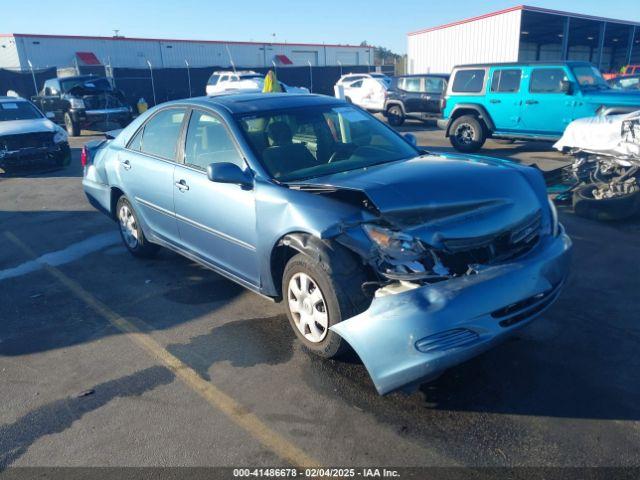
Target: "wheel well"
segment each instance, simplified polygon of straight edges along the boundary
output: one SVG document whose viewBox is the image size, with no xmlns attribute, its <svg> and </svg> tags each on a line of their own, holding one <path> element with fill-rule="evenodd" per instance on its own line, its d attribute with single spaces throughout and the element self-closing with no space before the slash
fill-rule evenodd
<svg viewBox="0 0 640 480">
<path fill-rule="evenodd" d="M 326 265 L 333 265 L 332 270 L 343 275 L 351 275 L 355 269 L 363 268 L 366 278 L 374 278 L 373 271 L 358 258 L 356 254 L 339 243 L 332 240 L 322 240 L 309 233 L 298 232 L 285 235 L 278 241 L 272 252 L 270 263 L 272 280 L 279 299 L 282 295 L 282 278 L 287 262 L 294 256 L 300 253 L 321 261 Z"/>
<path fill-rule="evenodd" d="M 467 115 L 471 115 L 476 117 L 480 122 L 486 134 L 489 135 L 491 131 L 491 129 L 487 122 L 487 120 L 482 112 L 476 109 L 468 107 L 464 107 L 456 109 L 452 112 L 446 134 L 447 137 L 450 136 L 451 127 L 454 121 L 462 116 Z"/>
<path fill-rule="evenodd" d="M 393 101 L 387 103 L 385 111 L 388 112 L 390 108 L 396 106 L 400 108 L 404 115 L 404 107 L 402 103 L 397 101 Z"/>
<path fill-rule="evenodd" d="M 110 206 L 110 210 L 111 216 L 113 220 L 117 220 L 117 214 L 116 209 L 117 203 L 119 199 L 125 193 L 116 187 L 112 187 L 111 190 Z"/>
<path fill-rule="evenodd" d="M 289 245 L 284 245 L 280 241 L 273 251 L 271 257 L 271 273 L 273 284 L 276 290 L 278 297 L 282 298 L 282 283 L 285 266 L 291 258 L 301 252 Z"/>
</svg>

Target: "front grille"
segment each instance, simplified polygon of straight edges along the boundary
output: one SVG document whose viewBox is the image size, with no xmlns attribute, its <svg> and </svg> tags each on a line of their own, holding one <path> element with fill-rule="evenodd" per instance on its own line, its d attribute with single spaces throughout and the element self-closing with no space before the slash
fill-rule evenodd
<svg viewBox="0 0 640 480">
<path fill-rule="evenodd" d="M 492 317 L 498 319 L 502 319 L 499 324 L 503 327 L 509 327 L 528 319 L 539 313 L 551 304 L 555 299 L 560 289 L 560 284 L 556 284 L 551 289 L 490 313 Z"/>
<path fill-rule="evenodd" d="M 443 264 L 449 268 L 453 273 L 460 274 L 466 273 L 471 265 L 478 264 L 486 265 L 515 258 L 524 254 L 529 251 L 537 244 L 540 234 L 542 216 L 540 212 L 536 212 L 515 226 L 498 234 L 481 237 L 454 239 L 447 239 L 443 241 L 444 251 L 439 253 Z"/>
<path fill-rule="evenodd" d="M 0 137 L 0 148 L 5 150 L 12 151 L 28 148 L 35 148 L 48 147 L 53 145 L 53 138 L 54 134 L 49 132 L 39 132 L 35 133 L 30 133 L 4 136 Z"/>
<path fill-rule="evenodd" d="M 111 95 L 93 95 L 91 96 L 84 96 L 83 99 L 85 106 L 86 110 L 101 110 L 105 109 L 118 108 L 123 106 L 119 99 Z"/>
<path fill-rule="evenodd" d="M 480 336 L 476 332 L 462 328 L 445 331 L 426 337 L 416 342 L 416 348 L 423 353 L 431 353 L 439 351 L 444 351 L 469 345 L 476 342 Z"/>
</svg>

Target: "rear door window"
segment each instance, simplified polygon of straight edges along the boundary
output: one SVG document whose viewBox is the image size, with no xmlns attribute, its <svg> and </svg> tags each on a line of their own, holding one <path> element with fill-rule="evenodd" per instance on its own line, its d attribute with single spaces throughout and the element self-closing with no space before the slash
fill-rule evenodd
<svg viewBox="0 0 640 480">
<path fill-rule="evenodd" d="M 564 70 L 559 68 L 548 68 L 544 69 L 533 69 L 531 74 L 529 91 L 532 93 L 562 93 L 562 81 L 568 79 Z"/>
<path fill-rule="evenodd" d="M 168 109 L 160 112 L 151 118 L 145 125 L 141 140 L 140 151 L 152 155 L 168 160 L 175 161 L 176 157 L 178 141 L 181 133 L 182 125 L 186 111 L 185 109 Z"/>
<path fill-rule="evenodd" d="M 426 77 L 424 80 L 425 85 L 424 89 L 426 93 L 431 93 L 438 94 L 442 93 L 445 89 L 446 84 L 444 78 L 436 77 Z"/>
<path fill-rule="evenodd" d="M 470 69 L 468 70 L 460 70 L 456 73 L 452 88 L 452 92 L 463 93 L 478 93 L 482 92 L 484 85 L 485 73 L 485 69 Z"/>
<path fill-rule="evenodd" d="M 491 85 L 491 92 L 500 93 L 515 93 L 519 92 L 522 73 L 520 69 L 501 69 L 494 72 Z"/>
</svg>

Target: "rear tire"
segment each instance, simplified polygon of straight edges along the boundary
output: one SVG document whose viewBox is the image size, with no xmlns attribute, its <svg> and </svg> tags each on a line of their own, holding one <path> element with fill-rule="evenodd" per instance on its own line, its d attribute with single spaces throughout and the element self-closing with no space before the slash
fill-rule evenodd
<svg viewBox="0 0 640 480">
<path fill-rule="evenodd" d="M 74 137 L 80 136 L 81 131 L 80 126 L 78 122 L 74 122 L 70 114 L 68 112 L 64 114 L 64 119 L 66 130 L 69 136 Z"/>
<path fill-rule="evenodd" d="M 157 253 L 159 246 L 151 243 L 146 239 L 141 227 L 136 213 L 127 198 L 124 195 L 119 198 L 116 208 L 116 216 L 120 229 L 121 237 L 125 246 L 132 255 L 143 258 L 149 258 L 153 256 Z"/>
<path fill-rule="evenodd" d="M 386 115 L 389 125 L 396 127 L 403 125 L 405 121 L 405 116 L 403 111 L 401 107 L 397 105 L 391 105 L 387 110 Z"/>
<path fill-rule="evenodd" d="M 640 190 L 629 194 L 601 200 L 593 198 L 593 191 L 597 188 L 597 184 L 591 183 L 577 188 L 573 194 L 573 206 L 575 214 L 582 217 L 600 221 L 613 221 L 628 218 L 640 211 Z"/>
<path fill-rule="evenodd" d="M 326 254 L 322 253 L 315 258 L 304 254 L 297 254 L 288 261 L 283 274 L 283 300 L 292 329 L 298 338 L 308 350 L 324 358 L 331 358 L 344 353 L 348 347 L 347 343 L 337 334 L 328 329 L 333 325 L 352 317 L 365 310 L 370 302 L 363 292 L 361 287 L 366 279 L 363 266 L 358 264 L 348 252 L 334 250 Z"/>
<path fill-rule="evenodd" d="M 487 135 L 483 126 L 479 118 L 473 115 L 463 115 L 458 118 L 452 123 L 450 131 L 450 141 L 453 147 L 458 151 L 465 153 L 470 153 L 478 151 L 485 143 Z"/>
</svg>

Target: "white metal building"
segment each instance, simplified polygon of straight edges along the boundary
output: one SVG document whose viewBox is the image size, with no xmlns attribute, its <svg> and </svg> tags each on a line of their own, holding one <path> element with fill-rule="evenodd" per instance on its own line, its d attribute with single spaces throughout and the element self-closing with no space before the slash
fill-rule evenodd
<svg viewBox="0 0 640 480">
<path fill-rule="evenodd" d="M 157 39 L 137 38 L 15 34 L 0 34 L 0 68 L 23 70 L 29 70 L 29 60 L 35 69 L 51 67 L 69 67 L 79 64 L 98 64 L 134 68 L 147 67 L 147 60 L 156 68 L 184 68 L 186 60 L 191 67 L 206 67 L 211 66 L 230 67 L 232 62 L 237 66 L 250 67 L 291 66 L 326 66 L 373 65 L 374 47 L 344 45 L 240 42 Z"/>
<path fill-rule="evenodd" d="M 618 70 L 622 65 L 640 63 L 640 22 L 602 18 L 521 5 L 484 15 L 414 32 L 408 34 L 408 68 L 411 73 L 449 73 L 455 65 L 506 62 L 581 60 L 591 62 L 605 72 Z M 631 8 L 631 0 L 629 12 L 639 15 L 640 10 Z"/>
</svg>

